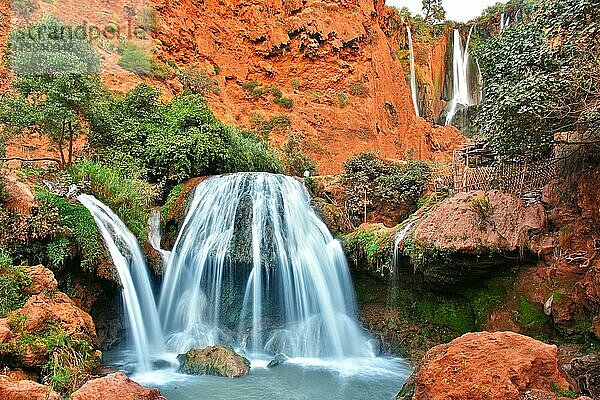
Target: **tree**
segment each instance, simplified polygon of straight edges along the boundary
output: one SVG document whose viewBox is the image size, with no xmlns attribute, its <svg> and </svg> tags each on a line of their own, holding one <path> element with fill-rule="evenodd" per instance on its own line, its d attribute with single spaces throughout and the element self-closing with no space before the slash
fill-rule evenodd
<svg viewBox="0 0 600 400">
<path fill-rule="evenodd" d="M 101 86 L 98 74 L 101 60 L 88 40 L 83 26 L 68 26 L 53 18 L 41 20 L 38 24 L 13 31 L 10 36 L 8 60 L 16 76 L 12 91 L 0 98 L 0 122 L 18 132 L 36 132 L 49 137 L 52 143 L 56 145 L 60 154 L 59 165 L 63 168 L 71 164 L 73 160 L 73 141 L 84 129 L 87 111 L 96 99 Z"/>
<path fill-rule="evenodd" d="M 446 13 L 442 5 L 442 0 L 422 0 L 422 9 L 425 15 L 424 18 L 424 22 L 433 24 L 438 23 L 445 21 Z"/>
<path fill-rule="evenodd" d="M 485 41 L 474 52 L 480 63 L 484 80 L 484 101 L 480 108 L 477 119 L 482 136 L 503 158 L 513 160 L 535 160 L 549 156 L 555 143 L 554 136 L 560 132 L 580 132 L 591 142 L 599 139 L 600 133 L 592 128 L 598 121 L 598 96 L 600 92 L 600 56 L 596 28 L 600 22 L 594 3 L 588 0 L 545 0 L 540 2 L 531 21 L 514 26 Z"/>
</svg>

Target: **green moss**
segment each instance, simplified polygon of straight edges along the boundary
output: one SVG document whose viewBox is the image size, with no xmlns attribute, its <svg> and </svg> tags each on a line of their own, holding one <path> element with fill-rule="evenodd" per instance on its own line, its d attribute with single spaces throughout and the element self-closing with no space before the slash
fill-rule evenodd
<svg viewBox="0 0 600 400">
<path fill-rule="evenodd" d="M 434 325 L 441 326 L 448 328 L 460 335 L 472 331 L 477 330 L 473 318 L 472 312 L 468 303 L 464 303 L 458 300 L 444 299 L 446 300 L 437 302 L 427 299 L 414 302 L 414 310 L 418 316 Z"/>
<path fill-rule="evenodd" d="M 345 237 L 344 245 L 345 251 L 348 256 L 355 265 L 363 266 L 367 269 L 380 274 L 385 274 L 391 272 L 391 258 L 393 251 L 392 241 L 388 232 L 377 232 L 373 230 L 365 230 L 359 229 L 350 234 Z"/>
<path fill-rule="evenodd" d="M 524 297 L 521 297 L 519 301 L 519 311 L 517 319 L 518 321 L 523 327 L 531 329 L 540 328 L 544 327 L 549 321 L 548 317 L 540 310 L 538 309 Z"/>
<path fill-rule="evenodd" d="M 552 389 L 558 396 L 570 398 L 575 398 L 577 397 L 573 391 L 569 388 L 565 388 L 563 389 L 558 383 L 554 382 L 552 382 L 551 387 Z"/>
<path fill-rule="evenodd" d="M 161 208 L 161 216 L 164 222 L 167 220 L 171 212 L 173 206 L 179 197 L 182 192 L 184 188 L 184 184 L 178 184 L 171 190 L 164 205 Z"/>
</svg>

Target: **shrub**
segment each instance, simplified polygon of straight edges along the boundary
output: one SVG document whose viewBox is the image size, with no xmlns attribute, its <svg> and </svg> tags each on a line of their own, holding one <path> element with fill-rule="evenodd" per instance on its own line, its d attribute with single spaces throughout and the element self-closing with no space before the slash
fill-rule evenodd
<svg viewBox="0 0 600 400">
<path fill-rule="evenodd" d="M 61 268 L 69 254 L 81 254 L 81 265 L 83 269 L 92 272 L 103 251 L 97 227 L 92 216 L 84 206 L 71 204 L 65 199 L 57 196 L 39 187 L 36 191 L 36 199 L 40 205 L 40 214 L 45 215 L 57 213 L 59 217 L 57 230 L 54 234 L 55 238 L 47 248 L 47 258 L 52 261 L 50 267 Z M 65 246 L 64 240 L 68 241 L 68 246 Z"/>
<path fill-rule="evenodd" d="M 259 139 L 242 134 L 220 122 L 214 115 L 201 95 L 184 94 L 174 97 L 166 106 L 158 101 L 158 91 L 146 85 L 140 85 L 126 95 L 124 99 L 112 99 L 104 104 L 99 105 L 92 121 L 89 141 L 100 154 L 100 158 L 105 164 L 113 166 L 129 174 L 131 170 L 140 171 L 140 176 L 152 182 L 177 183 L 194 176 L 198 176 L 244 170 L 271 170 L 266 165 L 273 165 L 273 151 Z M 255 156 L 256 160 L 246 158 Z M 248 145 L 248 149 L 240 147 Z"/>
<path fill-rule="evenodd" d="M 347 97 L 345 92 L 341 92 L 338 94 L 338 98 L 340 106 L 343 107 L 347 104 Z"/>
<path fill-rule="evenodd" d="M 6 187 L 6 178 L 0 172 L 0 206 L 2 206 L 9 198 L 9 193 L 7 188 Z"/>
<path fill-rule="evenodd" d="M 291 85 L 294 90 L 298 90 L 300 82 L 298 78 L 292 78 L 291 83 Z"/>
<path fill-rule="evenodd" d="M 304 172 L 308 170 L 313 175 L 317 175 L 317 169 L 315 161 L 307 155 L 303 153 L 301 143 L 293 133 L 289 137 L 287 142 L 282 146 L 282 158 L 286 174 L 296 176 L 303 176 Z"/>
<path fill-rule="evenodd" d="M 165 79 L 171 75 L 171 70 L 167 65 L 157 60 L 152 56 L 142 47 L 138 46 L 134 43 L 128 42 L 124 46 L 120 46 L 119 50 L 122 54 L 122 55 L 117 64 L 124 69 L 139 75 L 152 77 L 160 79 Z"/>
<path fill-rule="evenodd" d="M 31 284 L 31 280 L 25 273 L 24 269 L 20 267 L 13 267 L 9 256 L 0 250 L 0 318 L 5 318 L 11 312 L 23 306 L 27 300 L 28 296 L 24 295 L 24 290 Z"/>
<path fill-rule="evenodd" d="M 139 39 L 145 40 L 148 36 L 148 34 L 146 30 L 142 28 L 138 27 L 137 26 L 134 30 L 134 35 Z"/>
<path fill-rule="evenodd" d="M 157 14 L 154 8 L 150 7 L 145 7 L 140 10 L 138 14 L 139 26 L 144 30 L 148 32 L 154 32 L 159 30 L 160 26 L 158 20 Z"/>
<path fill-rule="evenodd" d="M 29 20 L 30 17 L 37 7 L 36 0 L 9 0 L 9 4 L 13 13 L 25 19 L 25 20 Z"/>
<path fill-rule="evenodd" d="M 113 23 L 110 23 L 106 25 L 105 30 L 108 33 L 112 35 L 114 35 L 118 33 L 119 31 L 119 29 L 117 25 Z"/>
<path fill-rule="evenodd" d="M 267 139 L 272 131 L 277 131 L 284 132 L 290 129 L 291 123 L 290 118 L 286 115 L 275 115 L 266 120 L 259 114 L 253 114 L 251 117 L 251 126 L 253 131 L 260 135 L 265 139 Z"/>
<path fill-rule="evenodd" d="M 219 93 L 218 82 L 216 79 L 210 77 L 206 70 L 193 67 L 182 69 L 177 72 L 177 76 L 184 89 L 188 94 L 200 94 L 206 97 L 212 93 Z"/>
<path fill-rule="evenodd" d="M 151 186 L 143 181 L 126 176 L 117 169 L 87 160 L 70 167 L 69 172 L 76 183 L 88 182 L 92 194 L 112 209 L 139 239 L 146 240 L 147 234 L 147 222 L 149 218 L 151 207 L 156 196 Z"/>
<path fill-rule="evenodd" d="M 406 216 L 415 209 L 419 199 L 422 195 L 430 175 L 430 168 L 426 163 L 418 161 L 412 161 L 401 163 L 388 163 L 378 158 L 377 152 L 366 152 L 349 158 L 344 164 L 345 171 L 343 179 L 348 199 L 346 207 L 348 213 L 355 222 L 364 221 L 369 211 L 376 209 L 383 214 Z"/>
<path fill-rule="evenodd" d="M 474 198 L 469 202 L 469 209 L 477 215 L 479 219 L 482 229 L 486 227 L 487 223 L 493 212 L 493 206 L 486 195 L 482 195 Z"/>
<path fill-rule="evenodd" d="M 274 103 L 278 105 L 291 110 L 293 107 L 293 99 L 285 97 L 280 97 L 282 98 L 276 98 L 274 99 Z"/>
</svg>

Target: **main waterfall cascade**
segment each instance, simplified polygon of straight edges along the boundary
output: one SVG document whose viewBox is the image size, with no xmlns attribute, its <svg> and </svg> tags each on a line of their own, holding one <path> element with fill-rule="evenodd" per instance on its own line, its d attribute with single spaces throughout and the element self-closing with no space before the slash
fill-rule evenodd
<svg viewBox="0 0 600 400">
<path fill-rule="evenodd" d="M 162 349 L 162 332 L 145 258 L 136 238 L 133 234 L 111 209 L 92 196 L 83 194 L 76 197 L 91 213 L 99 229 L 118 274 L 122 287 L 122 294 L 129 330 L 128 336 L 132 340 L 136 354 L 138 370 L 145 372 L 151 370 L 151 364 L 150 355 Z"/>
<path fill-rule="evenodd" d="M 411 92 L 413 103 L 414 109 L 417 116 L 420 116 L 420 112 L 418 102 L 418 91 L 416 81 L 415 63 L 414 54 L 414 49 L 413 45 L 411 28 L 407 24 L 407 31 L 409 46 L 410 68 L 410 80 Z"/>
<path fill-rule="evenodd" d="M 334 358 L 375 356 L 367 336 L 355 320 L 355 304 L 349 271 L 340 244 L 333 239 L 327 228 L 311 208 L 308 194 L 301 183 L 290 177 L 260 173 L 241 173 L 211 178 L 199 184 L 196 189 L 164 277 L 159 305 L 168 350 L 178 352 L 219 342 L 241 347 L 251 354 L 269 354 L 284 353 L 293 357 Z"/>
<path fill-rule="evenodd" d="M 470 28 L 467 38 L 466 45 L 463 47 L 460 31 L 454 28 L 453 35 L 453 93 L 446 116 L 445 125 L 450 125 L 458 111 L 462 108 L 481 103 L 481 89 L 482 85 L 480 72 L 477 64 L 474 65 L 477 67 L 477 79 L 475 85 L 470 78 L 472 74 L 471 59 L 469 49 L 471 38 L 475 25 Z"/>
</svg>

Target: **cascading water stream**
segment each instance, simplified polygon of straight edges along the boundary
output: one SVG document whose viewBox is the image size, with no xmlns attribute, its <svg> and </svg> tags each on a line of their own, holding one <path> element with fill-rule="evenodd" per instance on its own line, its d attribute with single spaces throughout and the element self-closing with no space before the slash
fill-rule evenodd
<svg viewBox="0 0 600 400">
<path fill-rule="evenodd" d="M 467 107 L 476 104 L 477 101 L 472 94 L 473 90 L 469 77 L 470 73 L 469 63 L 470 59 L 469 49 L 471 36 L 476 25 L 472 25 L 469 31 L 465 47 L 463 47 L 459 29 L 454 29 L 453 36 L 453 95 L 446 118 L 445 125 L 450 125 L 460 107 Z"/>
<path fill-rule="evenodd" d="M 136 353 L 138 370 L 142 372 L 150 371 L 152 367 L 150 359 L 150 355 L 162 349 L 162 333 L 157 310 L 145 259 L 136 238 L 112 210 L 94 197 L 89 195 L 81 194 L 77 198 L 91 213 L 98 227 L 118 274 L 122 287 L 122 294 L 128 321 L 130 334 Z"/>
<path fill-rule="evenodd" d="M 369 340 L 355 319 L 355 303 L 350 275 L 340 244 L 333 239 L 327 228 L 311 208 L 309 196 L 302 184 L 291 177 L 262 173 L 240 173 L 210 178 L 197 186 L 166 271 L 159 304 L 168 350 L 180 352 L 216 343 L 225 343 L 244 348 L 252 354 L 284 353 L 290 356 L 319 358 L 374 357 Z"/>
<path fill-rule="evenodd" d="M 148 224 L 148 242 L 155 250 L 159 252 L 163 260 L 163 264 L 166 266 L 170 257 L 171 253 L 170 251 L 164 250 L 161 247 L 161 240 L 162 236 L 161 227 L 161 216 L 159 210 L 153 210 L 149 219 Z"/>
<path fill-rule="evenodd" d="M 410 69 L 410 77 L 411 93 L 415 112 L 417 116 L 420 116 L 420 112 L 418 104 L 418 91 L 416 81 L 415 63 L 414 56 L 414 50 L 412 38 L 411 28 L 407 24 L 407 32 L 409 44 Z"/>
</svg>

